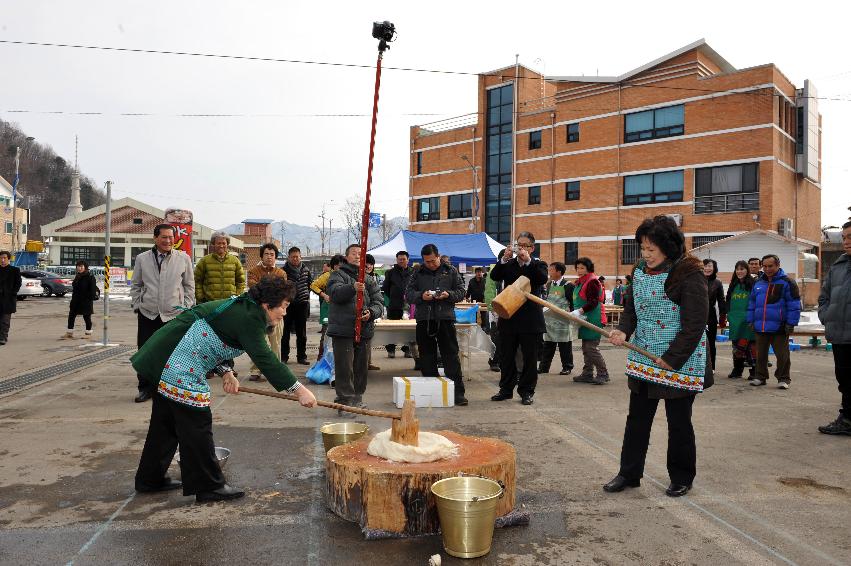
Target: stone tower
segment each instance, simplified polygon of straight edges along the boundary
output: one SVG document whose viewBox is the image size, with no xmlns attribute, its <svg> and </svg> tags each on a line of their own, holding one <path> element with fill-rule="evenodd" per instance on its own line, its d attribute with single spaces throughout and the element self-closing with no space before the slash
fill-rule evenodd
<svg viewBox="0 0 851 566">
<path fill-rule="evenodd" d="M 75 167 L 74 172 L 72 175 L 71 198 L 64 217 L 69 217 L 81 213 L 83 209 L 80 198 L 80 178 L 78 166 L 78 142 L 75 135 Z"/>
</svg>

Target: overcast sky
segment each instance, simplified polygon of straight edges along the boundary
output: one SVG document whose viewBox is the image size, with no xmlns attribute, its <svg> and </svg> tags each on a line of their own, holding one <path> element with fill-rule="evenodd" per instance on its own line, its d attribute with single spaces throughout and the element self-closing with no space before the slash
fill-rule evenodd
<svg viewBox="0 0 851 566">
<path fill-rule="evenodd" d="M 851 125 L 851 63 L 847 59 L 847 22 L 829 2 L 714 2 L 697 9 L 683 2 L 578 3 L 574 2 L 340 2 L 104 0 L 95 1 L 0 0 L 0 39 L 253 56 L 374 65 L 377 43 L 370 36 L 372 20 L 390 19 L 400 34 L 385 58 L 385 65 L 478 73 L 513 64 L 517 52 L 521 62 L 551 75 L 618 75 L 703 37 L 737 69 L 774 62 L 798 87 L 811 78 L 822 96 L 844 101 L 820 100 L 824 122 L 822 225 L 843 223 L 851 203 L 850 141 L 846 131 Z M 111 52 L 0 44 L 3 83 L 0 87 L 0 115 L 72 160 L 75 134 L 80 136 L 80 169 L 98 182 L 114 180 L 114 197 L 131 196 L 159 207 L 182 206 L 194 209 L 196 221 L 216 228 L 254 216 L 312 225 L 324 202 L 334 217 L 346 198 L 365 191 L 374 70 L 312 65 Z M 409 126 L 475 111 L 476 77 L 386 70 L 382 77 L 372 209 L 392 216 L 407 215 Z M 241 114 L 236 117 L 179 117 L 186 113 Z M 54 112 L 104 112 L 102 116 L 45 113 Z M 319 117 L 315 114 L 362 114 L 357 117 Z M 120 117 L 119 113 L 149 113 L 155 116 Z"/>
</svg>

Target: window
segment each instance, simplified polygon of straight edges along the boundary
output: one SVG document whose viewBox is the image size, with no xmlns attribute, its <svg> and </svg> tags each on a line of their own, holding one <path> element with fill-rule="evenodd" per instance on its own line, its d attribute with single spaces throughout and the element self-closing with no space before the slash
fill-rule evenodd
<svg viewBox="0 0 851 566">
<path fill-rule="evenodd" d="M 538 130 L 529 133 L 529 150 L 541 148 L 542 138 L 542 131 Z"/>
<path fill-rule="evenodd" d="M 422 198 L 418 200 L 418 208 L 417 221 L 425 221 L 436 220 L 440 218 L 440 214 L 439 205 L 440 201 L 439 197 Z"/>
<path fill-rule="evenodd" d="M 7 197 L 0 196 L 0 204 L 1 204 L 7 207 L 11 205 L 11 198 Z"/>
<path fill-rule="evenodd" d="M 417 152 L 416 174 L 418 175 L 422 174 L 422 152 Z"/>
<path fill-rule="evenodd" d="M 737 165 L 696 169 L 695 174 L 695 213 L 716 213 L 759 210 L 759 192 L 758 188 L 759 166 L 757 162 Z"/>
<path fill-rule="evenodd" d="M 484 212 L 485 230 L 491 237 L 503 244 L 507 244 L 511 236 L 511 230 L 513 148 L 513 126 L 512 122 L 514 107 L 512 83 L 487 90 L 487 126 L 485 176 L 485 208 Z"/>
<path fill-rule="evenodd" d="M 6 221 L 5 224 L 5 228 L 4 232 L 7 234 L 11 234 L 13 231 L 13 227 L 12 222 Z"/>
<path fill-rule="evenodd" d="M 565 244 L 564 261 L 565 265 L 571 267 L 573 266 L 578 258 L 578 242 L 566 242 Z"/>
<path fill-rule="evenodd" d="M 448 219 L 461 218 L 467 218 L 472 217 L 472 205 L 473 193 L 465 193 L 467 194 L 453 195 L 448 196 Z"/>
<path fill-rule="evenodd" d="M 567 136 L 566 139 L 568 143 L 572 143 L 579 142 L 579 126 L 578 122 L 573 124 L 568 124 L 566 127 L 566 132 Z"/>
<path fill-rule="evenodd" d="M 529 187 L 528 192 L 528 205 L 537 205 L 541 203 L 541 186 L 535 186 L 533 187 Z"/>
<path fill-rule="evenodd" d="M 683 201 L 683 171 L 671 171 L 658 173 L 627 176 L 624 179 L 624 205 L 632 205 L 664 202 Z"/>
<path fill-rule="evenodd" d="M 621 242 L 621 265 L 632 265 L 636 264 L 640 255 L 640 247 L 638 243 L 635 239 L 623 239 Z"/>
<path fill-rule="evenodd" d="M 684 105 L 673 106 L 629 114 L 625 115 L 625 132 L 624 139 L 625 143 L 680 135 L 684 134 Z"/>
<path fill-rule="evenodd" d="M 132 223 L 135 225 L 142 225 L 143 223 L 143 219 L 140 217 L 135 217 L 132 219 Z"/>
<path fill-rule="evenodd" d="M 731 237 L 732 237 L 732 233 L 727 235 L 713 236 L 694 236 L 692 239 L 692 248 L 696 248 L 707 244 Z"/>
<path fill-rule="evenodd" d="M 565 184 L 565 200 L 570 201 L 575 200 L 579 200 L 580 196 L 580 181 L 572 181 Z"/>
</svg>

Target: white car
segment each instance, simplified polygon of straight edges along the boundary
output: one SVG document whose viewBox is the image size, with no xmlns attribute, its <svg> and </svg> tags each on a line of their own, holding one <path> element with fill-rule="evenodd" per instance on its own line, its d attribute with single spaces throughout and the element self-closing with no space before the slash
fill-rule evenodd
<svg viewBox="0 0 851 566">
<path fill-rule="evenodd" d="M 40 280 L 26 277 L 22 277 L 22 283 L 17 296 L 17 300 L 23 300 L 30 296 L 43 294 L 43 288 Z"/>
</svg>

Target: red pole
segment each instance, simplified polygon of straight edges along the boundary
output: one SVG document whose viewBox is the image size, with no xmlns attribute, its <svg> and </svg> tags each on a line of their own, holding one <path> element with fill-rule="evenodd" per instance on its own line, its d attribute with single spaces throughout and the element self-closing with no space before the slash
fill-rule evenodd
<svg viewBox="0 0 851 566">
<path fill-rule="evenodd" d="M 362 221 L 361 242 L 361 253 L 358 277 L 358 281 L 363 283 L 365 279 L 366 251 L 367 253 L 370 207 L 371 187 L 374 156 L 374 149 L 376 133 L 379 92 L 383 51 L 379 50 L 377 61 L 371 133 L 369 152 L 368 170 L 366 192 Z M 359 344 L 361 337 L 361 315 L 364 303 L 364 296 L 363 291 L 357 291 L 356 303 L 355 332 L 354 341 Z"/>
</svg>

